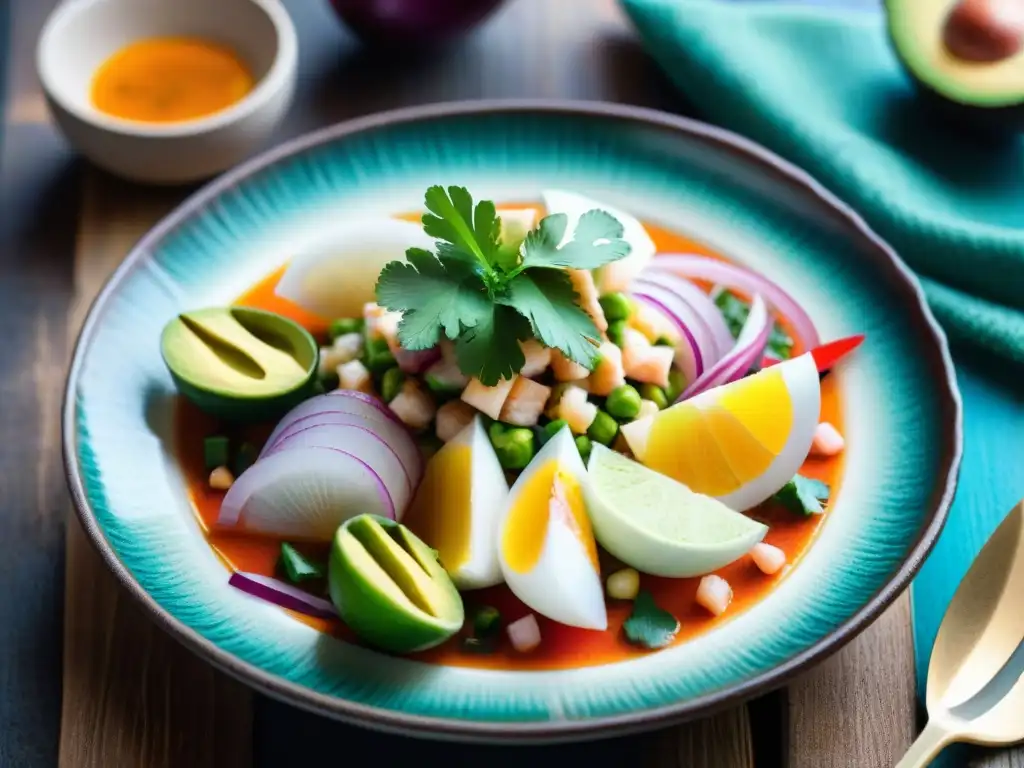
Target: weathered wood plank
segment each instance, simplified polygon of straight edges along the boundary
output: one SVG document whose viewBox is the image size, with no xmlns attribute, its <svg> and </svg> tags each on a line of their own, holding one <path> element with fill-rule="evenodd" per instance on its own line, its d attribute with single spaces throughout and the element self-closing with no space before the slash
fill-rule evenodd
<svg viewBox="0 0 1024 768">
<path fill-rule="evenodd" d="M 62 768 L 179 768 L 247 768 L 252 764 L 251 692 L 193 655 L 160 629 L 114 580 L 73 517 L 68 526 L 66 562 L 63 703 L 59 764 Z M 181 191 L 149 191 L 127 186 L 90 169 L 85 175 L 74 267 L 74 305 L 67 324 L 68 335 L 75 335 L 95 295 L 137 238 L 178 200 Z"/>
</svg>

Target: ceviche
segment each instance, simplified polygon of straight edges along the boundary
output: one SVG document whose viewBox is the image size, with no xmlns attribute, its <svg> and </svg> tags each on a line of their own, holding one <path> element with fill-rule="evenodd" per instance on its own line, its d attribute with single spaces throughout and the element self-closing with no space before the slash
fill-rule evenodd
<svg viewBox="0 0 1024 768">
<path fill-rule="evenodd" d="M 466 188 L 435 186 L 425 192 L 425 212 L 356 222 L 334 248 L 301 254 L 230 305 L 181 313 L 165 325 L 160 348 L 178 391 L 177 450 L 201 526 L 236 587 L 327 633 L 378 649 L 444 664 L 504 668 L 554 668 L 606 663 L 683 642 L 763 598 L 807 548 L 838 491 L 844 442 L 835 367 L 864 337 L 821 340 L 806 312 L 775 282 L 680 236 L 572 191 L 546 190 L 541 205 L 501 205 L 473 198 Z"/>
</svg>

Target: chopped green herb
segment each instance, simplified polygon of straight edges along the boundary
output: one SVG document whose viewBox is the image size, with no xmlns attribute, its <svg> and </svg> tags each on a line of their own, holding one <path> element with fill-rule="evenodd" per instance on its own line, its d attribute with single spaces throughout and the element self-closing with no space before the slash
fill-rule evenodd
<svg viewBox="0 0 1024 768">
<path fill-rule="evenodd" d="M 591 269 L 621 258 L 629 253 L 620 222 L 598 209 L 584 214 L 575 227 L 572 240 L 560 246 L 569 223 L 564 213 L 546 217 L 525 237 L 520 253 L 500 250 L 500 224 L 493 201 L 474 202 L 466 188 L 433 186 L 425 194 L 426 213 L 422 219 L 425 232 L 439 241 L 435 254 L 423 249 L 409 248 L 405 262 L 392 261 L 383 268 L 376 286 L 377 301 L 387 309 L 404 313 L 397 332 L 400 344 L 407 350 L 431 349 L 444 336 L 455 342 L 455 355 L 461 372 L 490 386 L 519 372 L 526 360 L 518 342 L 534 337 L 590 370 L 593 366 L 600 333 L 580 304 L 567 274 L 559 268 Z"/>
<path fill-rule="evenodd" d="M 313 561 L 304 556 L 292 545 L 282 541 L 279 564 L 290 582 L 297 584 L 318 579 L 325 578 L 325 569 L 323 565 Z"/>
<path fill-rule="evenodd" d="M 604 411 L 598 411 L 593 421 L 587 429 L 587 435 L 593 442 L 597 442 L 607 446 L 613 442 L 618 432 L 619 426 L 613 417 Z"/>
<path fill-rule="evenodd" d="M 720 309 L 728 327 L 734 338 L 738 336 L 749 314 L 750 305 L 727 290 L 720 290 L 714 299 L 715 303 Z M 793 340 L 777 323 L 773 323 L 767 346 L 767 350 L 780 360 L 787 360 L 792 355 Z"/>
<path fill-rule="evenodd" d="M 381 386 L 380 390 L 382 399 L 386 402 L 391 402 L 400 392 L 405 380 L 405 375 L 401 369 L 397 367 L 393 367 L 386 370 L 381 379 Z"/>
<path fill-rule="evenodd" d="M 822 510 L 822 502 L 827 501 L 830 495 L 830 489 L 828 485 L 818 480 L 797 474 L 772 497 L 773 501 L 798 514 L 805 515 L 820 514 Z"/>
<path fill-rule="evenodd" d="M 245 471 L 255 463 L 258 456 L 258 452 L 254 445 L 248 442 L 243 442 L 239 447 L 234 462 L 233 471 L 236 478 L 241 476 Z"/>
<path fill-rule="evenodd" d="M 396 365 L 394 356 L 390 349 L 386 340 L 382 338 L 377 338 L 373 339 L 368 339 L 364 346 L 363 355 L 364 363 L 368 370 L 374 373 L 380 374 L 392 367 Z"/>
<path fill-rule="evenodd" d="M 226 466 L 229 462 L 230 446 L 229 439 L 225 436 L 211 436 L 204 439 L 204 463 L 206 471 L 211 471 L 216 468 L 222 466 Z"/>
<path fill-rule="evenodd" d="M 332 342 L 339 337 L 351 333 L 361 332 L 364 328 L 365 322 L 363 318 L 340 318 L 332 321 L 329 326 L 328 335 Z"/>
<path fill-rule="evenodd" d="M 659 607 L 650 593 L 642 589 L 635 599 L 631 615 L 623 624 L 623 630 L 629 642 L 648 649 L 664 648 L 672 642 L 680 628 L 679 622 L 673 615 Z"/>
</svg>

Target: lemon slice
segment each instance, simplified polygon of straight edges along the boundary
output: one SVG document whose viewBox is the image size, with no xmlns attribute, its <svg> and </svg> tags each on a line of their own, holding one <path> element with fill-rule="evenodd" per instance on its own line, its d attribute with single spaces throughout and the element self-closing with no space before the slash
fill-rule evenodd
<svg viewBox="0 0 1024 768">
<path fill-rule="evenodd" d="M 747 510 L 766 500 L 794 476 L 808 455 L 820 414 L 820 381 L 813 357 L 808 353 L 734 382 L 711 389 L 646 418 L 622 426 L 621 431 L 635 457 L 645 465 L 678 481 L 698 493 L 711 496 L 737 511 Z"/>
<path fill-rule="evenodd" d="M 764 538 L 768 527 L 733 510 L 711 497 L 695 493 L 684 485 L 599 444 L 594 444 L 588 466 L 591 482 L 586 486 L 587 506 L 597 541 L 611 554 L 638 571 L 659 576 L 681 578 L 706 574 L 725 566 L 743 555 Z"/>
</svg>

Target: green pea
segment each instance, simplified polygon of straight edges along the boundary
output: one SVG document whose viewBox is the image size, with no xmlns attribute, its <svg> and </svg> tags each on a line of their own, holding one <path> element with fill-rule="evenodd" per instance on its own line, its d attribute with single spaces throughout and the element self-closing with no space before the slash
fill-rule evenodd
<svg viewBox="0 0 1024 768">
<path fill-rule="evenodd" d="M 501 439 L 505 432 L 505 425 L 498 421 L 494 421 L 487 426 L 488 434 L 492 444 Z"/>
<path fill-rule="evenodd" d="M 332 342 L 339 337 L 350 333 L 361 332 L 364 327 L 364 320 L 361 318 L 340 318 L 332 321 L 329 326 L 328 334 Z"/>
<path fill-rule="evenodd" d="M 673 347 L 674 345 L 672 341 L 668 338 L 664 336 L 659 336 L 654 343 L 655 346 L 666 346 Z"/>
<path fill-rule="evenodd" d="M 395 359 L 385 339 L 381 338 L 369 340 L 364 347 L 364 363 L 369 370 L 374 373 L 382 373 L 396 364 Z"/>
<path fill-rule="evenodd" d="M 543 437 L 542 441 L 545 442 L 555 436 L 562 429 L 567 426 L 567 422 L 563 419 L 555 419 L 547 424 L 543 429 Z"/>
<path fill-rule="evenodd" d="M 580 435 L 573 439 L 582 459 L 586 462 L 591 454 L 592 448 L 592 442 L 590 438 L 585 435 Z"/>
<path fill-rule="evenodd" d="M 687 384 L 686 380 L 681 371 L 674 369 L 669 372 L 669 384 L 665 391 L 667 400 L 671 403 L 675 401 L 682 393 L 685 389 Z"/>
<path fill-rule="evenodd" d="M 606 332 L 610 341 L 621 348 L 624 344 L 625 332 L 628 326 L 625 320 L 610 322 Z"/>
<path fill-rule="evenodd" d="M 624 294 L 619 292 L 605 294 L 599 297 L 599 303 L 604 313 L 606 320 L 610 323 L 616 321 L 625 321 L 633 314 L 633 305 L 631 300 Z"/>
<path fill-rule="evenodd" d="M 500 631 L 501 623 L 501 614 L 496 608 L 489 606 L 483 606 L 476 611 L 473 620 L 473 631 L 475 636 L 479 638 L 485 638 Z"/>
<path fill-rule="evenodd" d="M 607 397 L 605 406 L 609 414 L 619 419 L 630 420 L 636 417 L 641 407 L 641 396 L 635 388 L 627 384 L 615 388 Z"/>
<path fill-rule="evenodd" d="M 665 409 L 668 405 L 668 399 L 665 390 L 655 385 L 648 383 L 644 383 L 640 388 L 639 393 L 643 399 L 651 400 L 657 405 L 659 409 Z"/>
<path fill-rule="evenodd" d="M 619 426 L 615 419 L 607 413 L 603 411 L 599 411 L 587 431 L 587 435 L 592 441 L 600 443 L 604 445 L 610 445 L 615 438 L 618 432 Z"/>
<path fill-rule="evenodd" d="M 204 464 L 207 471 L 211 471 L 218 467 L 227 465 L 229 460 L 230 447 L 229 438 L 225 436 L 211 436 L 204 439 Z"/>
<path fill-rule="evenodd" d="M 391 402 L 400 392 L 405 380 L 405 374 L 397 367 L 393 367 L 386 370 L 382 376 L 380 389 L 382 398 L 385 402 Z"/>
<path fill-rule="evenodd" d="M 527 428 L 509 428 L 495 435 L 494 429 L 497 423 L 490 429 L 490 437 L 500 464 L 504 468 L 510 470 L 522 469 L 526 467 L 535 454 L 535 440 L 533 432 Z"/>
</svg>

